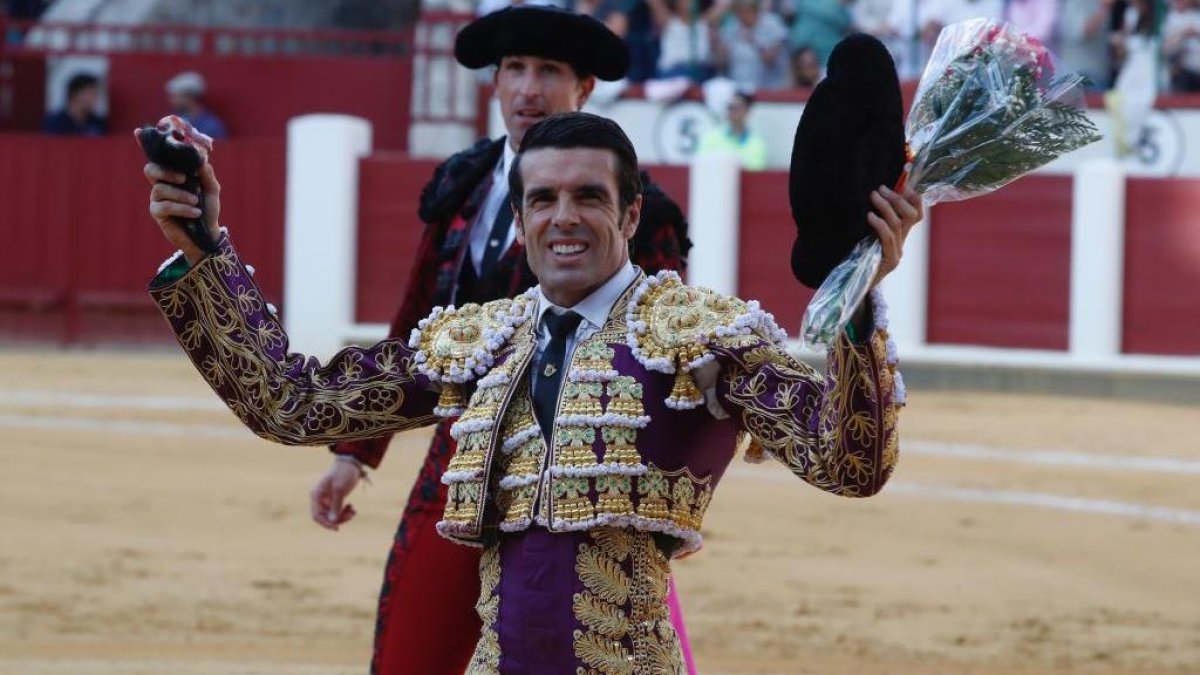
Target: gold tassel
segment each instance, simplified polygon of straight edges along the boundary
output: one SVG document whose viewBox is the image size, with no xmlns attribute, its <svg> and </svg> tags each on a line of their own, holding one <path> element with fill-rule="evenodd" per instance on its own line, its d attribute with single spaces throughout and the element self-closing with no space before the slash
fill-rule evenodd
<svg viewBox="0 0 1200 675">
<path fill-rule="evenodd" d="M 704 398 L 690 372 L 680 367 L 676 369 L 676 375 L 672 391 L 669 397 L 670 401 L 689 407 L 697 407 L 704 403 Z"/>
<path fill-rule="evenodd" d="M 438 407 L 446 409 L 461 409 L 465 407 L 465 402 L 462 389 L 460 385 L 451 383 L 445 383 L 442 387 L 438 402 Z"/>
</svg>

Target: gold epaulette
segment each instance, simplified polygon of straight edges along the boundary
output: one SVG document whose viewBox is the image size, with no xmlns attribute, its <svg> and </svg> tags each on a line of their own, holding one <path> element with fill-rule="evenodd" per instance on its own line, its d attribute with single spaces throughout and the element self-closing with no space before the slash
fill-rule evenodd
<svg viewBox="0 0 1200 675">
<path fill-rule="evenodd" d="M 675 272 L 664 271 L 643 281 L 635 291 L 628 308 L 628 343 L 635 357 L 648 369 L 676 375 L 675 383 L 666 404 L 675 409 L 691 409 L 703 404 L 704 399 L 690 372 L 715 358 L 708 347 L 719 339 L 756 334 L 769 341 L 782 342 L 787 336 L 776 325 L 773 317 L 761 309 L 756 301 L 748 302 L 701 287 L 687 286 Z"/>
<path fill-rule="evenodd" d="M 414 329 L 408 345 L 416 351 L 414 359 L 420 372 L 443 387 L 435 413 L 444 416 L 461 415 L 466 405 L 461 385 L 487 373 L 493 366 L 496 354 L 512 336 L 516 327 L 525 322 L 532 313 L 536 295 L 526 293 L 511 299 L 501 299 L 481 305 L 472 303 L 457 307 L 438 307 Z"/>
</svg>

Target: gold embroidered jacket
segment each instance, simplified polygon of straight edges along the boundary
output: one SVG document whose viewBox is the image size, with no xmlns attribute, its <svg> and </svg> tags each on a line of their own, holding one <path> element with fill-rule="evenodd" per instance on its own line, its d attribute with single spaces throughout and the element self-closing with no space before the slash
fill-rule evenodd
<svg viewBox="0 0 1200 675">
<path fill-rule="evenodd" d="M 550 444 L 545 441 L 532 411 L 529 369 L 536 347 L 533 320 L 536 292 L 490 303 L 434 310 L 407 343 L 389 339 L 368 348 L 346 348 L 325 364 L 287 351 L 287 337 L 225 235 L 217 251 L 186 272 L 186 262 L 177 259 L 152 284 L 150 291 L 197 369 L 243 423 L 262 437 L 286 444 L 322 445 L 342 440 L 371 437 L 430 424 L 442 416 L 460 416 L 452 429 L 460 447 L 443 478 L 450 488 L 440 533 L 461 543 L 478 544 L 498 531 L 520 531 L 535 523 L 557 532 L 616 525 L 663 533 L 676 539 L 675 555 L 697 549 L 705 509 L 740 440 L 750 439 L 753 451 L 774 457 L 805 481 L 830 493 L 867 497 L 882 488 L 897 461 L 896 418 L 903 394 L 882 320 L 882 301 L 874 295 L 876 328 L 864 345 L 843 338 L 828 355 L 829 374 L 824 376 L 788 354 L 772 318 L 753 303 L 684 285 L 672 272 L 637 279 L 616 304 L 602 329 L 578 345 L 569 359 Z M 704 369 L 719 372 L 708 402 L 719 404 L 715 415 L 692 375 Z"/>
</svg>

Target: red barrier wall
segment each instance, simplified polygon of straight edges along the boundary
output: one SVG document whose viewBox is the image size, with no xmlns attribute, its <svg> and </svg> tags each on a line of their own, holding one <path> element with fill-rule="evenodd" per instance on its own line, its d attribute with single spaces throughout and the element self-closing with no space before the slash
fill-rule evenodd
<svg viewBox="0 0 1200 675">
<path fill-rule="evenodd" d="M 404 150 L 407 145 L 412 64 L 410 59 L 386 59 L 315 57 L 244 57 L 119 55 L 110 57 L 111 67 L 108 84 L 110 99 L 110 127 L 115 133 L 157 120 L 168 112 L 163 86 L 174 75 L 185 70 L 201 71 L 208 83 L 210 107 L 226 122 L 232 138 L 284 138 L 289 118 L 308 113 L 334 112 L 355 115 L 372 121 L 375 148 Z"/>
<path fill-rule="evenodd" d="M 940 343 L 1061 350 L 1068 346 L 1072 178 L 1064 176 L 1029 176 L 994 193 L 968 201 L 938 205 L 933 210 L 930 253 L 928 339 L 932 343 Z"/>
<path fill-rule="evenodd" d="M 1200 354 L 1200 179 L 1150 179 L 1130 178 L 1127 184 L 1124 289 L 1123 351 L 1130 353 L 1192 355 Z"/>
<path fill-rule="evenodd" d="M 358 322 L 390 323 L 404 294 L 413 264 L 413 258 L 424 228 L 417 215 L 421 189 L 430 178 L 438 162 L 433 160 L 412 160 L 398 153 L 376 153 L 360 161 L 359 212 L 355 317 Z"/>
<path fill-rule="evenodd" d="M 783 170 L 759 173 L 743 173 L 741 178 L 739 264 L 738 293 L 742 298 L 758 300 L 766 310 L 774 314 L 778 323 L 793 337 L 797 336 L 804 310 L 812 296 L 812 291 L 803 287 L 795 280 L 790 267 L 791 251 L 796 235 L 796 229 L 791 216 L 788 195 L 788 175 Z"/>
<path fill-rule="evenodd" d="M 61 343 L 152 342 L 172 340 L 144 289 L 159 263 L 172 252 L 147 213 L 148 187 L 140 171 L 144 161 L 132 139 L 50 139 L 34 136 L 0 134 L 0 182 L 9 198 L 0 199 L 3 245 L 0 249 L 0 340 L 56 341 Z M 283 212 L 284 148 L 282 141 L 231 141 L 218 146 L 213 162 L 224 185 L 222 221 L 231 225 L 240 251 L 261 270 L 259 281 L 270 298 L 281 297 Z"/>
</svg>

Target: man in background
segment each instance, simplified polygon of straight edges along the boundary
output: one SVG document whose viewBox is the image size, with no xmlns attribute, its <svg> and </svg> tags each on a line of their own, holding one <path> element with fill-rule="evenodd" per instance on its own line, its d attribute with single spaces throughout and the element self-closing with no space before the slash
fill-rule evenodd
<svg viewBox="0 0 1200 675">
<path fill-rule="evenodd" d="M 42 125 L 43 132 L 53 135 L 72 136 L 101 136 L 107 133 L 107 119 L 97 113 L 100 94 L 100 81 L 97 76 L 87 73 L 80 73 L 71 77 L 67 86 L 67 98 L 65 106 L 60 110 L 47 116 Z"/>
<path fill-rule="evenodd" d="M 787 44 L 788 30 L 778 15 L 768 12 L 762 12 L 757 0 L 734 0 L 733 7 L 734 20 L 724 25 L 719 35 L 717 54 L 718 62 L 725 66 L 727 76 L 735 82 L 740 89 L 751 91 L 763 89 L 783 89 L 789 85 Z"/>
<path fill-rule="evenodd" d="M 726 123 L 709 131 L 702 139 L 698 152 L 702 154 L 723 152 L 735 154 L 739 159 L 742 169 L 749 171 L 760 171 L 765 169 L 767 164 L 767 145 L 763 138 L 747 127 L 749 112 L 753 99 L 750 94 L 743 92 L 735 92 L 728 103 Z"/>
<path fill-rule="evenodd" d="M 791 60 L 793 85 L 797 88 L 810 89 L 816 86 L 823 77 L 823 65 L 816 51 L 810 47 L 804 47 L 793 53 Z"/>
<path fill-rule="evenodd" d="M 203 100 L 207 90 L 205 79 L 199 73 L 188 71 L 174 76 L 165 86 L 171 111 L 175 114 L 185 119 L 197 130 L 217 140 L 229 137 L 224 122 L 206 107 Z"/>
</svg>

